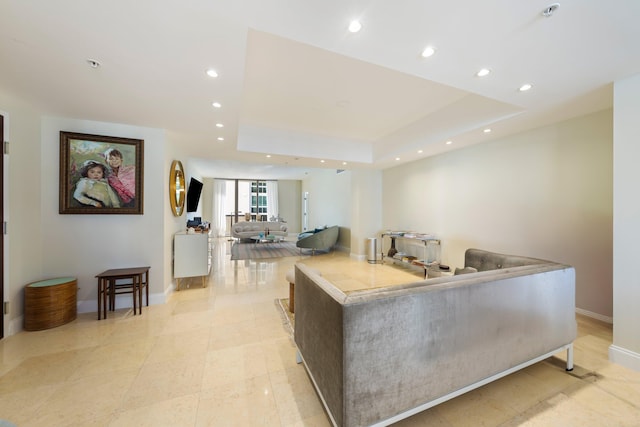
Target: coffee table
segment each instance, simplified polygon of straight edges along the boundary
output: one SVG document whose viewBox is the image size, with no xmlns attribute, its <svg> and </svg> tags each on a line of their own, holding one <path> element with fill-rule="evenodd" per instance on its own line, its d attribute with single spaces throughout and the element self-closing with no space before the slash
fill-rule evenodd
<svg viewBox="0 0 640 427">
<path fill-rule="evenodd" d="M 279 243 L 285 240 L 285 238 L 281 236 L 275 235 L 271 235 L 263 236 L 258 235 L 254 236 L 251 236 L 250 239 L 251 239 L 256 243 Z"/>
</svg>

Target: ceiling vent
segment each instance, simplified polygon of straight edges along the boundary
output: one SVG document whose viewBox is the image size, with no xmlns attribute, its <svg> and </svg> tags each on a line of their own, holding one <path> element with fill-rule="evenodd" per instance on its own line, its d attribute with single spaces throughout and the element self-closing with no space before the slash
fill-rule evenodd
<svg viewBox="0 0 640 427">
<path fill-rule="evenodd" d="M 560 6 L 560 4 L 559 3 L 555 3 L 550 5 L 542 11 L 542 15 L 545 17 L 551 17 Z"/>
</svg>

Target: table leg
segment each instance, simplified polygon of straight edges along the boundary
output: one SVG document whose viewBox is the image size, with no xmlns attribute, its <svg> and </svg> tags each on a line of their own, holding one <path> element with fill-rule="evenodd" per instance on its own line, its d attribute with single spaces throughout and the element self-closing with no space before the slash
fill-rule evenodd
<svg viewBox="0 0 640 427">
<path fill-rule="evenodd" d="M 109 279 L 105 278 L 103 278 L 103 289 L 102 287 L 103 293 L 103 304 L 104 316 L 106 319 L 106 313 L 107 309 L 110 309 L 110 283 Z"/>
<path fill-rule="evenodd" d="M 107 317 L 107 311 L 110 306 L 111 302 L 110 287 L 111 284 L 109 279 L 103 279 L 103 312 L 105 320 Z"/>
<path fill-rule="evenodd" d="M 289 309 L 291 313 L 294 313 L 295 307 L 295 287 L 294 283 L 289 282 Z"/>
<path fill-rule="evenodd" d="M 142 286 L 143 286 L 142 281 L 142 274 L 140 274 L 139 276 L 138 274 L 138 278 L 139 294 L 138 292 L 139 300 L 139 314 L 142 314 L 143 297 Z"/>
<path fill-rule="evenodd" d="M 104 316 L 103 318 L 106 319 L 107 317 L 107 302 L 109 298 L 109 305 L 110 303 L 110 293 L 109 296 L 110 290 L 110 283 L 109 279 L 105 278 L 101 278 L 101 286 L 100 290 L 102 295 L 102 308 Z"/>
<path fill-rule="evenodd" d="M 98 278 L 97 296 L 98 306 L 98 320 L 101 320 L 101 313 L 102 309 L 101 305 L 102 301 L 102 292 L 103 294 L 102 287 L 102 278 Z"/>
<path fill-rule="evenodd" d="M 146 306 L 149 306 L 149 271 L 145 272 L 145 278 L 146 296 Z"/>
<path fill-rule="evenodd" d="M 115 292 L 116 280 L 114 279 L 108 279 L 109 293 L 109 310 L 111 311 L 115 311 Z M 105 318 L 106 316 L 106 311 L 105 313 Z"/>
<path fill-rule="evenodd" d="M 138 288 L 138 275 L 133 275 L 132 278 L 132 282 L 133 290 L 132 288 L 133 310 L 133 314 L 136 315 L 137 307 L 136 300 L 137 302 L 138 294 L 137 296 Z"/>
</svg>

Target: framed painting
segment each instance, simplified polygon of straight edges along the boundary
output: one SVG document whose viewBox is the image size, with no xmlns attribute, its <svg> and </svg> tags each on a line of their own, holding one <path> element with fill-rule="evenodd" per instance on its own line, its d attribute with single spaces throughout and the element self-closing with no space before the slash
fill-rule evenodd
<svg viewBox="0 0 640 427">
<path fill-rule="evenodd" d="M 143 214 L 143 184 L 144 140 L 86 134 L 60 131 L 59 214 Z"/>
</svg>

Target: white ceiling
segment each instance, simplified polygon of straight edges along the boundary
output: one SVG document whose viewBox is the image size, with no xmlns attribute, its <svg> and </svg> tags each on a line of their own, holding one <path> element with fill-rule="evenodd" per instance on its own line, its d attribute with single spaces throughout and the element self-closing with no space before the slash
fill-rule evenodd
<svg viewBox="0 0 640 427">
<path fill-rule="evenodd" d="M 46 114 L 167 129 L 171 138 L 184 146 L 185 160 L 203 176 L 250 178 L 297 178 L 310 168 L 384 168 L 611 107 L 613 81 L 640 72 L 640 0 L 563 0 L 553 17 L 543 17 L 541 11 L 554 2 L 534 0 L 437 1 L 425 0 L 326 0 L 313 2 L 296 0 L 135 0 L 88 1 L 66 0 L 0 0 L 0 90 L 24 98 Z M 364 25 L 355 35 L 346 30 L 350 20 L 358 18 Z M 425 59 L 419 54 L 427 44 L 437 48 L 435 56 Z M 494 71 L 484 79 L 473 75 L 484 66 Z M 214 80 L 204 73 L 209 67 L 217 70 L 220 76 Z M 524 82 L 534 85 L 529 92 L 517 91 Z M 90 68 L 87 59 L 100 61 L 100 68 Z M 219 110 L 211 106 L 213 100 L 223 104 Z M 481 132 L 491 126 L 491 135 Z"/>
</svg>

